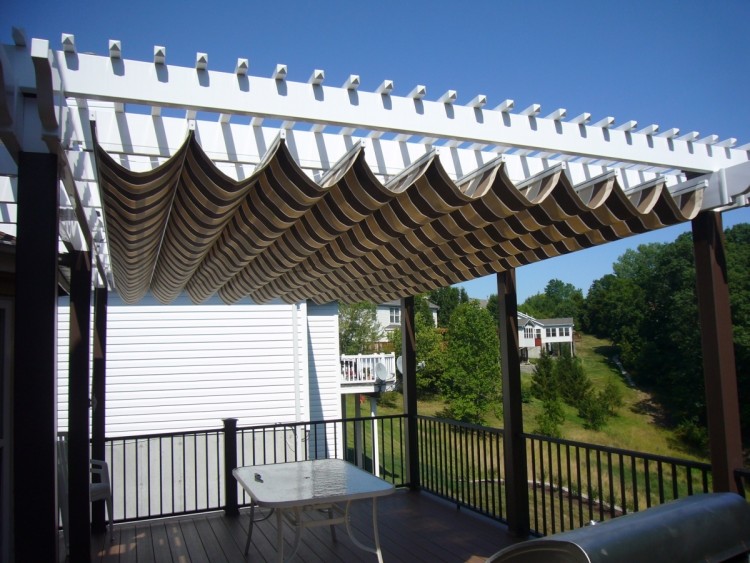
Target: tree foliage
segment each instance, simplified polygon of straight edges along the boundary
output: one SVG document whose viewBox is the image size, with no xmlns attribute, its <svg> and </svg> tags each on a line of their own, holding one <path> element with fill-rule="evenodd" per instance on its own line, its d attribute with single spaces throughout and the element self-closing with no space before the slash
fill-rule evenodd
<svg viewBox="0 0 750 563">
<path fill-rule="evenodd" d="M 442 332 L 434 326 L 431 315 L 426 317 L 421 311 L 415 315 L 416 336 L 416 354 L 417 368 L 416 372 L 417 394 L 418 398 L 437 394 L 440 389 L 440 383 L 445 371 L 445 364 L 446 354 Z"/>
<path fill-rule="evenodd" d="M 494 321 L 486 310 L 475 301 L 463 303 L 457 306 L 452 315 L 448 329 L 444 376 L 440 380 L 441 391 L 448 404 L 448 415 L 457 420 L 475 423 L 483 423 L 486 411 L 499 400 L 501 385 L 499 354 L 499 343 Z"/>
<path fill-rule="evenodd" d="M 653 243 L 626 251 L 613 266 L 614 273 L 594 281 L 588 293 L 582 317 L 583 329 L 598 336 L 610 338 L 619 347 L 622 363 L 638 383 L 651 389 L 676 425 L 691 428 L 691 434 L 698 435 L 694 427 L 705 426 L 705 397 L 693 247 L 690 234 L 685 233 L 671 243 Z M 750 278 L 750 225 L 740 224 L 726 231 L 726 260 L 730 293 L 736 362 L 745 442 L 750 441 Z"/>
<path fill-rule="evenodd" d="M 593 386 L 589 377 L 585 374 L 582 363 L 579 358 L 573 357 L 567 349 L 563 348 L 561 356 L 555 361 L 555 374 L 561 397 L 565 403 L 574 407 L 579 407 L 593 392 Z"/>
<path fill-rule="evenodd" d="M 535 318 L 573 318 L 577 323 L 583 309 L 584 299 L 582 291 L 569 283 L 565 283 L 557 279 L 553 279 L 548 282 L 543 293 L 535 294 L 529 297 L 519 306 L 519 310 Z"/>
<path fill-rule="evenodd" d="M 341 354 L 353 354 L 366 353 L 369 345 L 379 340 L 382 336 L 382 329 L 377 321 L 376 306 L 370 302 L 361 302 L 352 304 L 339 304 L 339 341 Z"/>
<path fill-rule="evenodd" d="M 444 328 L 449 326 L 450 320 L 454 310 L 462 303 L 466 303 L 470 301 L 469 297 L 466 291 L 463 287 L 459 288 L 451 286 L 432 291 L 428 295 L 430 301 L 439 307 L 438 312 L 438 326 Z"/>
<path fill-rule="evenodd" d="M 560 390 L 554 367 L 554 360 L 550 355 L 543 351 L 538 361 L 534 366 L 533 373 L 531 380 L 531 392 L 533 396 L 543 402 L 558 399 L 560 395 Z"/>
</svg>

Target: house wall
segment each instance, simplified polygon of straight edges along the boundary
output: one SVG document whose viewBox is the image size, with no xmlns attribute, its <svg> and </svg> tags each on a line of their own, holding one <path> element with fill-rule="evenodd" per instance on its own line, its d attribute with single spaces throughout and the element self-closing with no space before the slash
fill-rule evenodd
<svg viewBox="0 0 750 563">
<path fill-rule="evenodd" d="M 306 304 L 280 304 L 260 305 L 249 303 L 227 306 L 217 299 L 197 306 L 182 297 L 167 307 L 148 297 L 136 305 L 124 305 L 116 294 L 110 294 L 108 310 L 106 433 L 110 436 L 215 428 L 221 427 L 223 418 L 236 417 L 240 426 L 302 421 L 312 418 L 335 418 L 339 413 L 338 331 L 336 306 L 308 308 Z M 67 429 L 67 400 L 68 300 L 61 298 L 59 308 L 59 429 Z M 311 385 L 310 376 L 317 380 Z"/>
<path fill-rule="evenodd" d="M 339 355 L 338 306 L 337 302 L 324 305 L 309 304 L 307 308 L 307 316 L 309 343 L 309 386 L 310 420 L 341 419 L 341 384 Z M 309 457 L 333 457 L 336 446 L 342 444 L 342 438 L 339 427 L 335 432 L 323 433 L 322 428 L 316 429 L 309 442 Z"/>
<path fill-rule="evenodd" d="M 400 324 L 394 326 L 390 321 L 390 311 L 391 307 L 395 307 L 400 309 L 400 306 L 394 305 L 388 305 L 382 304 L 376 306 L 376 315 L 377 321 L 380 325 L 384 332 L 386 328 L 395 326 L 400 329 Z"/>
</svg>

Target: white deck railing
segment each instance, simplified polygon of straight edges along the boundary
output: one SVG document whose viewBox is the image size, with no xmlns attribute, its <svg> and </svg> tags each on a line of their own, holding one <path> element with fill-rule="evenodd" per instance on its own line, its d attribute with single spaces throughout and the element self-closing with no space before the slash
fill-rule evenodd
<svg viewBox="0 0 750 563">
<path fill-rule="evenodd" d="M 382 353 L 378 354 L 341 355 L 340 359 L 341 369 L 342 384 L 363 383 L 376 383 L 380 380 L 390 380 L 395 378 L 396 372 L 396 364 L 395 353 L 387 354 Z"/>
</svg>

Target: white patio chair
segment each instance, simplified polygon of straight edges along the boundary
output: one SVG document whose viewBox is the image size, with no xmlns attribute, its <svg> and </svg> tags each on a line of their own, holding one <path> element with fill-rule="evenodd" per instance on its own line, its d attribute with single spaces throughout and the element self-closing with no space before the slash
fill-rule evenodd
<svg viewBox="0 0 750 563">
<path fill-rule="evenodd" d="M 109 527 L 110 537 L 113 541 L 113 505 L 111 483 L 107 461 L 91 459 L 90 464 L 90 471 L 92 478 L 89 490 L 90 502 L 101 500 L 105 501 L 109 518 Z M 58 437 L 57 457 L 58 463 L 58 495 L 66 552 L 69 550 L 68 506 L 68 458 L 67 443 L 68 437 L 67 432 L 59 432 Z"/>
</svg>

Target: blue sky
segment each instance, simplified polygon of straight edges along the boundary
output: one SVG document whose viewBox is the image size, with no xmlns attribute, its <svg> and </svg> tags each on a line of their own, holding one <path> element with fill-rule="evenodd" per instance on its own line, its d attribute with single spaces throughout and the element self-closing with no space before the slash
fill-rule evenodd
<svg viewBox="0 0 750 563">
<path fill-rule="evenodd" d="M 25 29 L 28 37 L 47 38 L 56 49 L 62 32 L 75 34 L 78 51 L 106 54 L 108 39 L 121 39 L 124 57 L 151 61 L 155 44 L 167 47 L 167 64 L 193 65 L 196 51 L 208 53 L 210 69 L 233 71 L 237 58 L 249 58 L 251 74 L 269 76 L 278 62 L 288 65 L 290 80 L 306 81 L 314 69 L 326 70 L 326 84 L 342 84 L 350 74 L 360 74 L 362 90 L 373 90 L 385 79 L 394 80 L 396 95 L 405 95 L 417 84 L 427 85 L 428 98 L 435 99 L 449 89 L 458 91 L 458 103 L 466 103 L 478 94 L 486 94 L 490 108 L 507 98 L 515 100 L 517 109 L 539 102 L 543 114 L 563 106 L 571 116 L 590 111 L 593 122 L 612 115 L 618 123 L 633 119 L 643 126 L 651 124 L 738 139 L 738 145 L 750 143 L 750 35 L 746 30 L 750 17 L 750 3 L 746 0 L 631 0 L 623 3 L 604 0 L 538 1 L 475 0 L 467 3 L 440 0 L 316 1 L 165 2 L 134 0 L 115 2 L 6 0 L 0 4 L 1 41 L 11 43 L 11 25 Z M 593 280 L 611 272 L 611 265 L 626 249 L 650 242 L 667 242 L 691 228 L 686 224 L 517 269 L 518 300 L 542 291 L 550 279 L 556 278 L 587 291 Z M 493 276 L 464 284 L 470 296 L 484 298 L 497 291 Z M 724 226 L 750 221 L 750 209 L 724 213 Z"/>
</svg>

